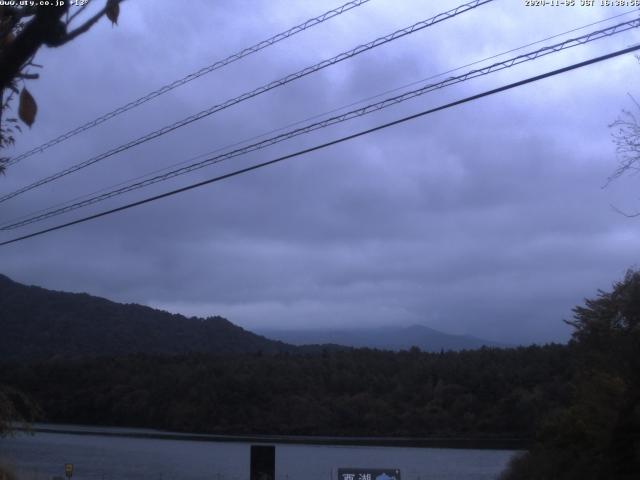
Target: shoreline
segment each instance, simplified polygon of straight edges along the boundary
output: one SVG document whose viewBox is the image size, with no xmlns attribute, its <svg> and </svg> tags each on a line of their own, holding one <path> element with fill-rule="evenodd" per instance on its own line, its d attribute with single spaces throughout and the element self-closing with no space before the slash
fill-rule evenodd
<svg viewBox="0 0 640 480">
<path fill-rule="evenodd" d="M 370 446 L 393 447 L 430 448 L 472 449 L 509 450 L 519 450 L 526 449 L 530 443 L 528 439 L 509 437 L 423 437 L 419 438 L 403 437 L 338 437 L 316 436 L 268 435 L 238 435 L 206 434 L 135 430 L 127 431 L 125 427 L 111 427 L 83 426 L 79 425 L 75 428 L 69 425 L 40 424 L 27 428 L 17 428 L 16 431 L 22 432 L 121 437 L 145 439 L 174 440 L 208 442 L 223 442 L 264 443 L 339 446 Z M 114 428 L 110 432 L 103 428 Z"/>
</svg>

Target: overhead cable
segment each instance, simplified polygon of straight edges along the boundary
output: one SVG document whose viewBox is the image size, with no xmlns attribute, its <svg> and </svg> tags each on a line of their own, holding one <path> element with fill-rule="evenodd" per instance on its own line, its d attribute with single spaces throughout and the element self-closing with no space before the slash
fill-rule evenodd
<svg viewBox="0 0 640 480">
<path fill-rule="evenodd" d="M 37 153 L 41 152 L 70 138 L 105 122 L 111 119 L 198 78 L 228 65 L 250 55 L 258 52 L 266 48 L 355 8 L 368 2 L 371 0 L 353 0 L 313 18 L 309 19 L 304 22 L 244 49 L 225 58 L 163 86 L 141 97 L 71 130 L 30 150 L 11 158 L 6 165 L 12 165 Z"/>
<path fill-rule="evenodd" d="M 215 153 L 227 150 L 293 127 L 306 123 L 366 102 L 426 82 L 469 67 L 477 65 L 526 48 L 535 45 L 599 24 L 633 13 L 637 13 L 637 9 L 625 12 L 549 36 L 542 39 L 489 56 L 430 76 L 425 78 L 402 85 L 324 112 L 310 116 L 294 122 L 214 149 L 163 167 L 97 190 L 55 204 L 14 218 L 5 222 L 0 228 L 14 222 L 79 201 L 127 184 L 139 180 L 153 176 L 161 172 L 165 172 L 175 167 L 182 165 L 210 156 Z"/>
<path fill-rule="evenodd" d="M 265 148 L 289 139 L 378 111 L 439 89 L 502 70 L 570 48 L 614 35 L 640 26 L 640 18 L 596 31 L 499 62 L 456 76 L 450 77 L 440 82 L 426 85 L 420 88 L 317 122 L 301 127 L 231 151 L 214 156 L 168 172 L 103 193 L 63 207 L 51 209 L 18 221 L 0 226 L 0 230 L 6 231 L 31 224 L 109 199 L 113 197 L 157 183 L 236 157 Z"/>
<path fill-rule="evenodd" d="M 476 8 L 481 5 L 492 2 L 494 0 L 475 0 L 394 32 L 331 58 L 269 83 L 231 99 L 185 118 L 124 144 L 23 187 L 0 197 L 1 203 L 28 191 L 80 170 L 119 153 L 202 119 L 227 108 L 294 81 L 370 50 L 421 30 Z"/>
<path fill-rule="evenodd" d="M 251 166 L 167 192 L 68 222 L 5 241 L 0 242 L 0 246 L 4 246 L 92 220 L 175 195 L 252 171 L 297 157 L 338 144 L 381 130 L 440 111 L 483 98 L 492 95 L 587 66 L 640 50 L 640 43 L 630 47 L 574 64 L 518 81 L 452 102 L 411 115 L 318 145 Z"/>
</svg>

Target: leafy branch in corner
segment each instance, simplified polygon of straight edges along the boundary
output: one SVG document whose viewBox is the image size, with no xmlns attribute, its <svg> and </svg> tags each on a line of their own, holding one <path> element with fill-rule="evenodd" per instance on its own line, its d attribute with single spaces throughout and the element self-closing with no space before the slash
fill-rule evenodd
<svg viewBox="0 0 640 480">
<path fill-rule="evenodd" d="M 54 48 L 65 45 L 91 29 L 102 17 L 106 17 L 115 25 L 119 18 L 121 0 L 105 0 L 104 6 L 88 18 L 86 14 L 91 1 L 86 3 L 71 13 L 69 2 L 55 6 L 0 6 L 0 149 L 13 145 L 15 141 L 15 133 L 21 131 L 17 118 L 30 127 L 35 121 L 38 107 L 35 99 L 25 85 L 25 81 L 38 79 L 40 75 L 31 69 L 41 67 L 32 62 L 37 52 L 42 46 Z M 18 118 L 14 117 L 5 118 L 5 113 L 10 110 L 12 101 L 18 97 Z M 4 174 L 7 158 L 0 156 L 0 172 Z"/>
</svg>

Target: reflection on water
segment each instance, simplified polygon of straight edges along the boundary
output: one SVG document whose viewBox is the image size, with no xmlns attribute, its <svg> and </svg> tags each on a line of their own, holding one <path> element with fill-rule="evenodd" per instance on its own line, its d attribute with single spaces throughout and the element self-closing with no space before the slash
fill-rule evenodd
<svg viewBox="0 0 640 480">
<path fill-rule="evenodd" d="M 64 463 L 74 463 L 73 480 L 118 480 L 122 479 L 141 480 L 247 480 L 249 476 L 250 444 L 237 442 L 209 442 L 46 433 L 37 433 L 33 436 L 24 434 L 11 438 L 0 439 L 0 460 L 13 465 L 22 480 L 50 480 L 54 476 L 64 476 Z M 360 467 L 375 468 L 400 468 L 402 480 L 494 480 L 515 452 L 504 450 L 473 450 L 422 448 L 327 446 L 276 444 L 276 479 L 336 480 L 338 468 Z"/>
</svg>

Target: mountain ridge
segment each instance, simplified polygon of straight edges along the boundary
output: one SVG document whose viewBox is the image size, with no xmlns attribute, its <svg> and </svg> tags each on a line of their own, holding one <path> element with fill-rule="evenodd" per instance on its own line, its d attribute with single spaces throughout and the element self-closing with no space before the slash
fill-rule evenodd
<svg viewBox="0 0 640 480">
<path fill-rule="evenodd" d="M 58 356 L 111 356 L 137 353 L 164 354 L 206 353 L 221 354 L 295 351 L 295 347 L 271 340 L 246 330 L 219 316 L 205 318 L 191 317 L 175 314 L 134 303 L 123 304 L 85 293 L 74 293 L 49 290 L 41 287 L 23 285 L 4 275 L 0 275 L 0 328 L 3 333 L 0 337 L 0 360 L 12 361 L 40 360 Z"/>
<path fill-rule="evenodd" d="M 482 347 L 507 347 L 502 344 L 469 336 L 447 334 L 423 325 L 400 327 L 353 328 L 348 329 L 285 330 L 267 329 L 251 332 L 220 316 L 213 316 L 205 318 L 185 316 L 134 303 L 120 303 L 86 293 L 75 293 L 45 289 L 38 286 L 21 284 L 0 273 L 0 351 L 0 361 L 27 361 L 44 360 L 54 357 L 116 356 L 140 353 L 178 355 L 192 353 L 226 354 L 295 352 L 300 353 L 315 353 L 325 350 L 338 350 L 347 348 L 368 348 L 384 350 L 407 350 L 414 346 L 426 351 L 476 349 Z"/>
<path fill-rule="evenodd" d="M 276 329 L 261 329 L 256 332 L 266 337 L 279 340 L 296 346 L 305 345 L 332 344 L 357 348 L 373 348 L 385 350 L 407 350 L 413 347 L 417 347 L 424 351 L 435 352 L 443 350 L 454 350 L 475 349 L 483 347 L 508 347 L 509 345 L 468 335 L 458 335 L 445 333 L 424 325 L 415 324 L 408 326 L 386 326 L 366 328 L 320 329 L 298 330 Z"/>
</svg>

